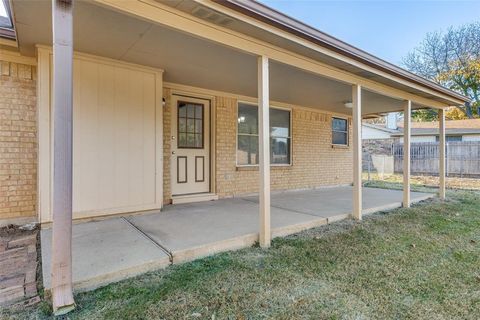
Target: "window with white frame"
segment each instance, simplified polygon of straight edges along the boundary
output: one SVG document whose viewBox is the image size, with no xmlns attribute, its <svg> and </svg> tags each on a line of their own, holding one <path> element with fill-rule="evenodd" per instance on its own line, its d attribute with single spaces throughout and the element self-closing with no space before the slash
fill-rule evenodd
<svg viewBox="0 0 480 320">
<path fill-rule="evenodd" d="M 258 106 L 245 103 L 238 103 L 238 110 L 237 141 L 237 165 L 258 165 L 259 161 L 258 147 L 259 141 L 258 124 Z M 285 165 L 291 163 L 290 148 L 291 141 L 290 114 L 290 110 L 274 108 L 270 108 L 269 114 L 270 122 L 270 160 L 271 164 Z"/>
<path fill-rule="evenodd" d="M 333 117 L 332 120 L 332 144 L 337 145 L 348 145 L 348 123 L 346 119 L 339 118 Z"/>
</svg>

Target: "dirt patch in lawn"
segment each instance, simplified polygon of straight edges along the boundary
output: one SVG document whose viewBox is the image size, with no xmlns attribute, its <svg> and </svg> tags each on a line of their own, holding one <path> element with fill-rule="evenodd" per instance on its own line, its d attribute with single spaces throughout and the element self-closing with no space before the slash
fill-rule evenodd
<svg viewBox="0 0 480 320">
<path fill-rule="evenodd" d="M 450 189 L 471 190 L 480 190 L 480 178 L 473 178 L 451 177 L 446 177 L 446 187 Z M 416 175 L 411 177 L 411 184 L 415 186 L 422 186 L 432 188 L 438 188 L 439 182 L 439 176 Z M 364 173 L 363 176 L 364 181 L 368 182 L 376 182 L 399 183 L 403 183 L 403 176 L 400 174 L 388 175 L 384 175 L 382 180 L 379 175 L 375 174 L 370 174 L 370 181 L 368 179 L 368 174 Z"/>
</svg>

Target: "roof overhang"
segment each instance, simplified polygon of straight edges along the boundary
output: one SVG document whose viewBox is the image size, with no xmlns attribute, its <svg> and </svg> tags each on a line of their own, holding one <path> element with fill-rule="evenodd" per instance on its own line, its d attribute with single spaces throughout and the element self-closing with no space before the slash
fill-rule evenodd
<svg viewBox="0 0 480 320">
<path fill-rule="evenodd" d="M 220 10 L 222 6 L 270 26 L 275 29 L 274 34 L 305 48 L 299 49 L 303 54 L 308 47 L 309 55 L 321 61 L 325 61 L 339 68 L 407 91 L 444 102 L 450 105 L 461 105 L 471 100 L 470 98 L 462 95 L 383 60 L 331 36 L 258 2 L 251 0 L 226 0 L 213 3 L 202 0 L 193 0 L 216 10 Z M 297 40 L 304 40 L 319 47 L 306 45 L 303 41 Z M 270 41 L 278 43 L 278 39 L 271 38 Z M 268 37 L 263 36 L 262 40 L 268 41 Z M 248 22 L 248 18 L 242 21 Z"/>
<path fill-rule="evenodd" d="M 367 127 L 372 129 L 381 131 L 387 133 L 393 134 L 397 134 L 402 133 L 397 129 L 390 129 L 385 127 L 381 127 L 373 124 L 366 123 L 362 123 L 362 126 Z"/>
<path fill-rule="evenodd" d="M 343 105 L 351 98 L 351 84 L 356 83 L 364 87 L 362 112 L 364 116 L 403 110 L 403 100 L 412 100 L 412 109 L 427 107 L 441 108 L 462 103 L 462 101 L 390 75 L 380 76 L 381 71 L 352 60 L 312 42 L 212 1 L 176 0 L 166 1 L 142 0 L 137 1 L 93 0 L 76 2 L 74 12 L 74 50 L 133 63 L 164 69 L 165 81 L 251 97 L 256 97 L 256 55 L 270 56 L 271 100 L 347 114 L 352 112 Z M 51 1 L 38 1 L 12 0 L 20 53 L 25 56 L 35 56 L 36 44 L 51 45 Z"/>
</svg>

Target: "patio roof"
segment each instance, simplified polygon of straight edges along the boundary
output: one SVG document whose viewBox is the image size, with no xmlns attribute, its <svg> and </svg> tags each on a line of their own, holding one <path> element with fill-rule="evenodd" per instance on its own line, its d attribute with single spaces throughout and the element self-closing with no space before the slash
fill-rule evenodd
<svg viewBox="0 0 480 320">
<path fill-rule="evenodd" d="M 432 81 L 423 78 L 415 74 L 401 68 L 338 39 L 274 9 L 254 0 L 226 0 L 219 3 L 225 6 L 281 29 L 338 53 L 370 66 L 407 80 L 430 88 L 438 92 L 443 93 L 466 102 L 472 99 L 456 92 L 448 89 Z"/>
<path fill-rule="evenodd" d="M 166 70 L 164 81 L 241 95 L 247 97 L 256 97 L 256 55 L 246 48 L 236 47 L 210 39 L 202 32 L 185 32 L 184 25 L 179 22 L 180 29 L 168 22 L 164 24 L 137 16 L 116 7 L 127 4 L 100 0 L 91 2 L 76 2 L 74 13 L 74 50 Z M 208 22 L 226 34 L 235 31 L 235 38 L 248 33 L 250 43 L 255 38 L 275 46 L 273 50 L 286 50 L 295 54 L 294 60 L 308 63 L 301 67 L 271 57 L 271 100 L 347 114 L 352 112 L 343 105 L 351 99 L 351 83 L 332 75 L 344 75 L 365 81 L 363 88 L 363 115 L 368 115 L 403 110 L 403 100 L 400 96 L 412 96 L 412 109 L 436 107 L 462 103 L 458 96 L 431 91 L 404 80 L 376 74 L 371 66 L 359 65 L 358 61 L 343 60 L 318 45 L 301 43 L 294 39 L 257 25 L 245 16 L 214 2 L 192 1 L 145 2 L 137 4 L 161 9 L 177 15 L 185 14 L 182 18 L 198 24 Z M 29 2 L 13 1 L 20 53 L 33 57 L 36 43 L 52 45 L 51 28 L 51 3 L 47 1 Z M 333 76 L 322 76 L 309 67 L 317 66 Z"/>
</svg>

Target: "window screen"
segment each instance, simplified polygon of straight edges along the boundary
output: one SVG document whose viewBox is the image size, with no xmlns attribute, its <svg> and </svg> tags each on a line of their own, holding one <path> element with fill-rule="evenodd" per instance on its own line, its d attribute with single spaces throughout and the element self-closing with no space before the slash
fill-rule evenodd
<svg viewBox="0 0 480 320">
<path fill-rule="evenodd" d="M 259 138 L 258 129 L 259 125 L 258 120 L 258 107 L 254 105 L 238 103 L 238 120 L 237 161 L 237 165 L 257 165 L 259 162 L 258 152 Z M 272 164 L 290 164 L 290 143 L 291 138 L 290 117 L 290 111 L 280 109 L 270 108 L 269 116 L 270 120 L 270 160 Z"/>
<path fill-rule="evenodd" d="M 348 145 L 348 123 L 346 119 L 337 118 L 333 117 L 335 118 L 332 118 L 332 144 L 339 145 Z"/>
</svg>

